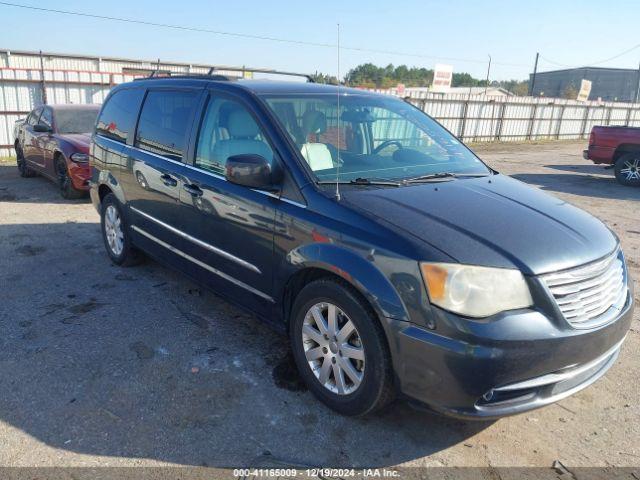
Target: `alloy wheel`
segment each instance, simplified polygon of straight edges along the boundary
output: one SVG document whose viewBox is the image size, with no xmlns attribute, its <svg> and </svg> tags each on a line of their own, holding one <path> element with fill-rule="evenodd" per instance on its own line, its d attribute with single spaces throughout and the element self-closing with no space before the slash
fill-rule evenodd
<svg viewBox="0 0 640 480">
<path fill-rule="evenodd" d="M 322 302 L 314 305 L 308 310 L 305 316 L 302 331 L 302 338 L 306 359 L 313 373 L 322 386 L 333 393 L 341 395 L 347 395 L 356 391 L 361 384 L 364 377 L 365 359 L 365 352 L 359 332 L 344 311 L 332 303 Z"/>
<path fill-rule="evenodd" d="M 114 205 L 108 205 L 105 211 L 104 228 L 108 245 L 110 249 L 115 256 L 119 256 L 122 254 L 124 246 L 124 235 L 122 229 L 122 223 L 120 215 L 118 211 Z"/>
<path fill-rule="evenodd" d="M 620 171 L 620 174 L 624 176 L 624 178 L 628 181 L 636 180 L 640 180 L 640 159 L 637 158 L 624 161 L 623 167 Z"/>
<path fill-rule="evenodd" d="M 64 192 L 68 189 L 70 180 L 68 174 L 65 163 L 63 161 L 59 161 L 56 163 L 59 182 L 60 189 Z"/>
</svg>

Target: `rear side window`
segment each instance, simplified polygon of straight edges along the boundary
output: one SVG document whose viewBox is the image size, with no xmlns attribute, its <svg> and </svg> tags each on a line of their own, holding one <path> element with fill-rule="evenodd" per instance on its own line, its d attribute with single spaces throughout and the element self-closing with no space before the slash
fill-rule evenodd
<svg viewBox="0 0 640 480">
<path fill-rule="evenodd" d="M 124 89 L 116 92 L 112 95 L 104 106 L 99 116 L 96 128 L 96 132 L 103 136 L 119 142 L 126 143 L 128 136 L 133 130 L 144 91 L 140 89 Z"/>
<path fill-rule="evenodd" d="M 182 158 L 186 142 L 186 136 L 194 110 L 197 104 L 199 92 L 193 91 L 150 91 L 147 95 L 141 113 L 136 136 L 136 146 L 140 148 L 166 157 L 170 159 L 180 161 Z"/>
</svg>

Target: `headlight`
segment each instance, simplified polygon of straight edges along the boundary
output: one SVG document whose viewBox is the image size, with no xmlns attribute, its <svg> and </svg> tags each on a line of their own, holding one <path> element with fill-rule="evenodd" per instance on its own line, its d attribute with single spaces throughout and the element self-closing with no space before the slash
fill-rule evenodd
<svg viewBox="0 0 640 480">
<path fill-rule="evenodd" d="M 432 303 L 452 312 L 471 317 L 486 317 L 507 310 L 530 307 L 534 304 L 528 287 L 520 270 L 473 266 L 469 265 L 438 263 L 421 263 L 421 271 Z"/>
<path fill-rule="evenodd" d="M 89 160 L 89 156 L 88 154 L 80 153 L 75 153 L 70 156 L 71 160 L 77 163 L 87 163 Z"/>
</svg>

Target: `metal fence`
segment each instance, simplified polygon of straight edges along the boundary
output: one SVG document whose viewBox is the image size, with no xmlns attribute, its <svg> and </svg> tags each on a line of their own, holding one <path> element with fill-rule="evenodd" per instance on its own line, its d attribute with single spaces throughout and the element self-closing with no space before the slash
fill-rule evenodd
<svg viewBox="0 0 640 480">
<path fill-rule="evenodd" d="M 594 125 L 608 125 L 640 127 L 640 104 L 595 101 L 581 102 L 565 99 L 534 97 L 469 95 L 460 94 L 413 93 L 408 96 L 409 101 L 436 119 L 460 139 L 466 142 L 499 142 L 550 139 L 586 139 Z M 385 92 L 395 96 L 395 91 Z"/>
<path fill-rule="evenodd" d="M 15 121 L 26 116 L 32 109 L 41 104 L 68 103 L 80 104 L 93 103 L 102 103 L 110 90 L 114 85 L 148 75 L 154 71 L 188 74 L 206 74 L 213 65 L 193 64 L 170 62 L 97 57 L 35 52 L 0 50 L 0 157 L 14 154 L 14 145 L 13 130 Z M 238 72 L 225 72 L 223 67 L 216 67 L 223 74 L 234 76 Z"/>
<path fill-rule="evenodd" d="M 594 125 L 640 126 L 640 104 L 595 101 L 583 102 L 562 99 L 504 96 L 467 95 L 408 91 L 409 100 L 441 123 L 460 139 L 469 142 L 517 141 L 547 139 L 585 139 Z M 13 129 L 15 121 L 26 116 L 34 107 L 43 103 L 101 103 L 114 85 L 147 75 L 155 70 L 186 74 L 193 73 L 206 73 L 212 65 L 93 57 L 32 52 L 20 52 L 0 50 L 0 156 L 13 155 Z M 386 90 L 379 93 L 398 95 L 396 90 Z M 238 72 L 224 72 L 224 67 L 219 67 L 223 73 L 238 76 Z"/>
</svg>

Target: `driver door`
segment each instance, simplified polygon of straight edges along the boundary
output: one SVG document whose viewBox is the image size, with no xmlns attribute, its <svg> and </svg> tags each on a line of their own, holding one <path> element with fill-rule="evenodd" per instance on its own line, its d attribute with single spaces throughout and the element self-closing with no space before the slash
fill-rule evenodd
<svg viewBox="0 0 640 480">
<path fill-rule="evenodd" d="M 180 229 L 186 234 L 185 253 L 201 261 L 196 270 L 197 276 L 218 291 L 258 312 L 267 313 L 273 305 L 272 292 L 273 248 L 276 207 L 279 201 L 268 193 L 228 182 L 225 177 L 225 163 L 229 156 L 243 154 L 257 154 L 276 162 L 274 152 L 252 110 L 238 98 L 225 96 L 212 91 L 207 99 L 203 110 L 193 156 L 193 165 L 185 171 L 184 184 L 180 191 L 181 221 Z"/>
</svg>

